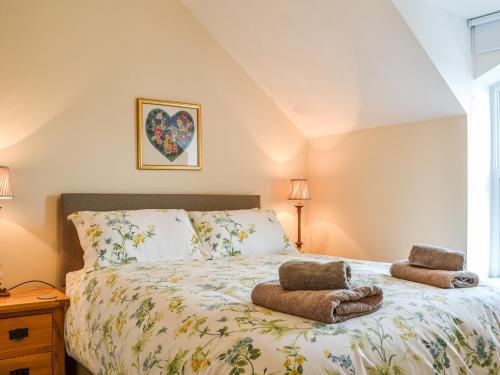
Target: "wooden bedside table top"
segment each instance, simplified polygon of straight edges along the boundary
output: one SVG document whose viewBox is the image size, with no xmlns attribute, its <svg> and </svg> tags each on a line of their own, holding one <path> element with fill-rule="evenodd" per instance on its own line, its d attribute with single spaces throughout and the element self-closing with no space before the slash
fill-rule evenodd
<svg viewBox="0 0 500 375">
<path fill-rule="evenodd" d="M 69 305 L 70 298 L 63 293 L 55 289 L 48 287 L 40 287 L 36 288 L 20 288 L 11 291 L 11 295 L 8 297 L 0 297 L 0 314 L 36 310 L 52 309 L 59 306 L 65 306 Z M 56 299 L 48 300 L 42 300 L 37 298 L 38 295 L 51 294 L 56 296 Z"/>
</svg>

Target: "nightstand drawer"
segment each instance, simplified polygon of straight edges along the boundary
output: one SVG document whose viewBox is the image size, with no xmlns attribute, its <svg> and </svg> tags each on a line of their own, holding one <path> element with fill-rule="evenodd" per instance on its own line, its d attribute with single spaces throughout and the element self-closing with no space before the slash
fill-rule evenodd
<svg viewBox="0 0 500 375">
<path fill-rule="evenodd" d="M 0 319 L 0 359 L 20 356 L 37 353 L 48 352 L 52 351 L 52 314 L 47 314 L 29 315 L 21 317 L 6 318 Z"/>
<path fill-rule="evenodd" d="M 52 354 L 50 353 L 43 353 L 26 356 L 0 360 L 0 375 L 52 375 Z"/>
</svg>

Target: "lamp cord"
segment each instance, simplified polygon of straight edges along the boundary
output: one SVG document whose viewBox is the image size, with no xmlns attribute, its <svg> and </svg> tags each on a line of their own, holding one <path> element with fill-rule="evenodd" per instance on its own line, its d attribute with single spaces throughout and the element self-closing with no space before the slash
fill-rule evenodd
<svg viewBox="0 0 500 375">
<path fill-rule="evenodd" d="M 55 289 L 57 288 L 53 285 L 47 282 L 39 280 L 29 280 L 24 282 L 23 282 L 16 285 L 6 290 L 9 291 L 10 291 L 18 287 L 28 283 L 40 283 L 44 284 L 48 286 L 50 286 Z"/>
</svg>

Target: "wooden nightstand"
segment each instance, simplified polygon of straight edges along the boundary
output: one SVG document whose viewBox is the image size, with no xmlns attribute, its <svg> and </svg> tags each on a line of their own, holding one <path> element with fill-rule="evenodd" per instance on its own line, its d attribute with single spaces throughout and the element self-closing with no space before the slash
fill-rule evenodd
<svg viewBox="0 0 500 375">
<path fill-rule="evenodd" d="M 65 362 L 64 323 L 65 308 L 69 305 L 69 297 L 53 288 L 18 289 L 11 292 L 11 297 L 0 297 L 0 375 L 63 375 Z M 41 300 L 36 297 L 45 294 L 51 294 L 58 297 L 52 300 Z"/>
</svg>

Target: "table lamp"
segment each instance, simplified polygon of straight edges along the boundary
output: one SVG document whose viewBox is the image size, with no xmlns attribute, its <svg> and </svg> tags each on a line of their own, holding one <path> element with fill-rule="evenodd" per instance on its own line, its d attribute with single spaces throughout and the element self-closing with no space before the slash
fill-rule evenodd
<svg viewBox="0 0 500 375">
<path fill-rule="evenodd" d="M 294 206 L 297 208 L 298 222 L 298 233 L 296 246 L 300 252 L 303 243 L 301 240 L 301 214 L 303 206 L 303 201 L 311 199 L 309 192 L 307 179 L 290 179 L 290 190 L 288 200 L 296 200 L 297 204 Z"/>
<path fill-rule="evenodd" d="M 9 168 L 4 166 L 0 166 L 0 199 L 13 199 L 13 193 L 10 178 L 9 172 Z M 0 288 L 0 297 L 5 297 L 10 295 L 6 288 Z M 0 277 L 4 275 L 0 273 Z"/>
<path fill-rule="evenodd" d="M 9 168 L 5 166 L 0 166 L 0 199 L 11 199 L 14 197 L 13 193 L 12 188 L 9 171 Z"/>
</svg>

